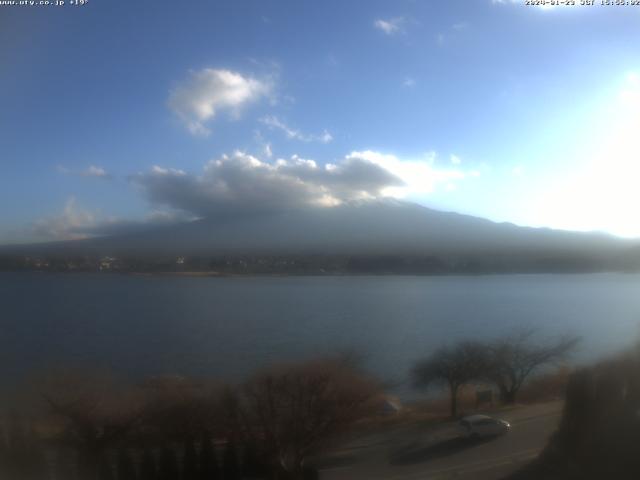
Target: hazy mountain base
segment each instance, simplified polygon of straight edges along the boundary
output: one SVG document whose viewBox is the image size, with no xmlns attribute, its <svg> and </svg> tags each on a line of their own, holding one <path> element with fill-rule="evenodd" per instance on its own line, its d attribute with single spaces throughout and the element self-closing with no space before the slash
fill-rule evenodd
<svg viewBox="0 0 640 480">
<path fill-rule="evenodd" d="M 454 213 L 436 211 L 415 204 L 385 201 L 321 209 L 301 210 L 268 215 L 208 219 L 132 233 L 112 231 L 110 235 L 75 241 L 40 244 L 7 246 L 0 248 L 0 270 L 15 270 L 94 271 L 98 269 L 131 272 L 214 272 L 231 274 L 409 274 L 559 272 L 636 271 L 640 269 L 640 243 L 620 239 L 604 234 L 571 232 L 521 227 Z"/>
<path fill-rule="evenodd" d="M 242 256 L 194 257 L 185 259 L 183 263 L 177 263 L 175 258 L 159 257 L 111 257 L 106 261 L 104 257 L 51 255 L 37 256 L 0 256 L 0 271 L 105 272 L 170 274 L 196 276 L 237 275 L 382 275 L 386 274 L 421 275 L 516 273 L 587 273 L 609 271 L 638 271 L 640 266 L 634 258 L 627 261 L 624 257 L 607 259 L 572 254 L 552 256 L 545 256 L 527 252 L 518 254 L 506 254 L 410 256 L 373 255 L 363 256 Z"/>
</svg>

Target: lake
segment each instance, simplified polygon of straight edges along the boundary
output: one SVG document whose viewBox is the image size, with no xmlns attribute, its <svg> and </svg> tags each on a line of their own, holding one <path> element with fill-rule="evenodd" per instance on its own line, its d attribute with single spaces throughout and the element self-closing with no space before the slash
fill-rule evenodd
<svg viewBox="0 0 640 480">
<path fill-rule="evenodd" d="M 566 333 L 583 335 L 583 341 L 574 358 L 576 362 L 588 361 L 637 341 L 640 331 L 640 274 L 551 275 L 319 277 L 246 277 L 210 278 L 92 274 L 0 273 L 0 373 L 6 378 L 19 379 L 28 373 L 64 366 L 108 368 L 135 376 L 168 373 L 218 376 L 230 380 L 241 378 L 263 365 L 351 349 L 364 355 L 367 369 L 395 382 L 404 381 L 413 362 L 443 344 L 466 338 L 486 339 L 508 333 L 520 326 L 534 326 L 546 338 Z"/>
</svg>

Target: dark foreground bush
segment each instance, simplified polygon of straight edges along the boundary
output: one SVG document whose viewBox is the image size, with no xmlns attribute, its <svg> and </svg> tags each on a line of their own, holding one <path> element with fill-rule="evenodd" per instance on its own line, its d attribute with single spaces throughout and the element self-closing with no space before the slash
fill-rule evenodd
<svg viewBox="0 0 640 480">
<path fill-rule="evenodd" d="M 512 476 L 510 480 L 531 479 L 640 479 L 640 347 L 629 352 L 590 368 L 578 370 L 569 377 L 566 394 L 566 402 L 559 428 L 537 461 Z"/>
</svg>

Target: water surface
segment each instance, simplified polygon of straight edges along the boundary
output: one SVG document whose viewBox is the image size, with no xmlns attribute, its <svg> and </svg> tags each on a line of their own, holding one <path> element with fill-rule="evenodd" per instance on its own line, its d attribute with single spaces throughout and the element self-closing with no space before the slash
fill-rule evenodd
<svg viewBox="0 0 640 480">
<path fill-rule="evenodd" d="M 584 336 L 576 361 L 587 361 L 634 342 L 638 337 L 640 321 L 640 275 L 618 274 L 578 275 L 531 275 L 416 277 L 389 276 L 367 277 L 262 277 L 198 278 L 88 274 L 1 273 L 0 278 L 0 373 L 7 378 L 20 378 L 28 373 L 67 365 L 107 368 L 137 376 L 166 373 L 220 376 L 229 379 L 239 379 L 265 364 L 345 350 L 355 350 L 365 354 L 367 368 L 387 379 L 403 382 L 412 363 L 442 344 L 465 338 L 492 338 L 524 325 L 536 326 L 542 335 L 552 337 L 568 332 Z"/>
</svg>

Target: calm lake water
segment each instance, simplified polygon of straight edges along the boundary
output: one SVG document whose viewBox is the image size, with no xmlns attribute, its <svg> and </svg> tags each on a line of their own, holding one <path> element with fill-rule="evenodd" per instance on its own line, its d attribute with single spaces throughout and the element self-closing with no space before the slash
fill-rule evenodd
<svg viewBox="0 0 640 480">
<path fill-rule="evenodd" d="M 442 344 L 465 338 L 489 338 L 509 332 L 520 325 L 537 326 L 541 335 L 549 337 L 569 332 L 582 335 L 584 339 L 574 359 L 578 362 L 588 361 L 636 341 L 640 332 L 640 275 L 612 274 L 582 275 L 539 275 L 416 277 L 385 276 L 375 277 L 191 278 L 77 274 L 0 273 L 0 373 L 6 378 L 22 378 L 25 374 L 68 365 L 107 368 L 134 375 L 167 373 L 206 374 L 235 380 L 268 363 L 351 349 L 366 354 L 366 367 L 386 379 L 404 381 L 413 362 Z"/>
</svg>

